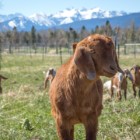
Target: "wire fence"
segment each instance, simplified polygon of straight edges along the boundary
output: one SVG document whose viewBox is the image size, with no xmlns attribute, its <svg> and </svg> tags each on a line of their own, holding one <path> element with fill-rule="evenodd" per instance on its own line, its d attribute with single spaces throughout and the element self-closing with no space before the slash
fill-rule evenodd
<svg viewBox="0 0 140 140">
<path fill-rule="evenodd" d="M 56 55 L 60 56 L 60 61 L 62 65 L 63 62 L 63 56 L 67 55 L 71 56 L 73 53 L 72 45 L 62 46 L 47 46 L 43 44 L 35 44 L 35 46 L 27 45 L 29 46 L 25 45 L 15 46 L 10 46 L 10 44 L 4 44 L 0 43 L 0 70 L 1 68 L 1 62 L 3 58 L 1 57 L 4 55 L 8 54 L 25 55 L 29 55 L 31 58 L 36 55 L 40 55 L 42 56 L 42 60 L 44 60 L 45 56 L 49 56 Z M 130 43 L 132 44 L 127 44 L 121 45 L 117 44 L 116 47 L 116 52 L 119 58 L 125 55 L 126 56 L 128 56 L 136 58 L 140 55 L 140 43 Z"/>
<path fill-rule="evenodd" d="M 49 53 L 55 54 L 59 54 L 60 52 L 60 51 L 65 54 L 71 54 L 73 52 L 71 44 L 70 44 L 66 46 L 48 46 L 41 44 L 35 44 L 35 46 L 30 45 L 26 46 L 28 45 L 11 46 L 9 46 L 8 42 L 7 44 L 1 44 L 0 47 L 0 52 L 3 53 L 14 53 L 18 54 L 18 53 L 20 54 L 25 53 L 23 54 L 38 53 L 50 54 Z M 124 55 L 134 55 L 134 56 L 138 54 L 140 54 L 140 43 L 129 43 L 131 44 L 118 45 L 120 44 L 116 45 L 116 51 L 119 52 L 120 56 L 121 54 Z"/>
<path fill-rule="evenodd" d="M 123 55 L 123 56 L 126 55 L 124 56 L 128 55 L 135 58 L 140 55 L 140 43 L 132 43 L 128 44 L 124 44 L 123 46 L 120 46 L 119 43 L 116 47 L 116 51 L 118 55 L 118 59 L 119 58 Z"/>
<path fill-rule="evenodd" d="M 47 56 L 55 56 L 59 57 L 59 58 L 58 62 L 59 60 L 61 64 L 62 65 L 64 61 L 62 60 L 65 58 L 62 58 L 66 56 L 70 57 L 72 54 L 73 53 L 72 46 L 68 45 L 70 46 L 67 45 L 67 47 L 65 46 L 47 46 L 43 44 L 35 44 L 35 46 L 26 45 L 14 46 L 10 46 L 10 44 L 6 43 L 8 44 L 0 44 L 0 69 L 1 71 L 2 62 L 3 60 L 5 55 L 14 55 L 21 56 L 19 55 L 27 56 L 27 55 L 31 58 L 29 59 L 34 59 L 32 58 L 38 56 L 42 57 L 42 61 L 44 61 Z"/>
<path fill-rule="evenodd" d="M 34 46 L 32 45 L 22 45 L 14 46 L 10 46 L 10 44 L 6 43 L 8 44 L 1 44 L 0 51 L 1 49 L 1 53 L 17 54 L 60 54 L 58 53 L 67 54 L 71 54 L 72 52 L 72 47 L 71 45 L 63 46 L 56 46 L 58 45 L 54 46 L 47 46 L 44 44 L 35 44 Z"/>
</svg>

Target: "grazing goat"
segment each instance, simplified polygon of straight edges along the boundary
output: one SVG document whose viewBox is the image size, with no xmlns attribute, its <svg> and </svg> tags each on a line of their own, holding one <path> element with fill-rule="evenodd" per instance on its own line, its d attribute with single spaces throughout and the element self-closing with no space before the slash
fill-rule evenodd
<svg viewBox="0 0 140 140">
<path fill-rule="evenodd" d="M 100 76 L 104 76 L 111 77 L 115 75 L 117 71 L 122 72 L 118 64 L 115 50 L 114 45 L 111 38 L 109 37 L 97 34 L 89 36 L 81 41 L 77 43 L 73 56 L 64 64 L 60 67 L 54 79 L 51 84 L 49 92 L 51 103 L 52 115 L 54 116 L 56 123 L 58 135 L 60 140 L 74 140 L 74 125 L 81 122 L 84 126 L 86 131 L 86 140 L 96 140 L 97 131 L 98 125 L 98 118 L 101 113 L 102 107 L 103 109 L 102 102 L 103 86 L 101 81 Z"/>
<path fill-rule="evenodd" d="M 132 75 L 128 69 L 125 69 L 124 72 L 124 74 L 123 74 L 119 72 L 113 77 L 112 76 L 111 83 L 111 99 L 113 97 L 114 93 L 114 89 L 118 90 L 117 91 L 117 96 L 120 101 L 122 97 L 121 93 L 121 90 L 124 90 L 124 96 L 126 101 L 127 97 L 127 79 L 128 77 L 131 81 L 132 82 L 133 82 L 133 78 Z"/>
<path fill-rule="evenodd" d="M 132 70 L 130 70 L 133 77 L 133 81 L 134 79 L 133 83 L 133 87 L 134 97 L 136 97 L 136 87 L 138 87 L 139 89 L 139 96 L 140 98 L 140 66 L 136 65 L 135 65 L 130 69 Z"/>
<path fill-rule="evenodd" d="M 47 87 L 48 81 L 50 84 L 53 80 L 56 74 L 56 71 L 52 68 L 48 68 L 50 69 L 46 72 L 44 72 L 45 74 L 44 85 L 44 89 L 48 88 Z"/>
<path fill-rule="evenodd" d="M 1 75 L 0 76 L 0 94 L 2 94 L 2 90 L 1 81 L 4 80 L 9 79 Z"/>
<path fill-rule="evenodd" d="M 106 81 L 103 85 L 104 92 L 110 92 L 111 90 L 111 80 L 107 80 L 109 81 Z"/>
</svg>

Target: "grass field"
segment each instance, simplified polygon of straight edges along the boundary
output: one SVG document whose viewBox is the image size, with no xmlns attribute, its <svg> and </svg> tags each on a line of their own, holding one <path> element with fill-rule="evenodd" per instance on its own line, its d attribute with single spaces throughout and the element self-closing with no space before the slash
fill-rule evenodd
<svg viewBox="0 0 140 140">
<path fill-rule="evenodd" d="M 43 82 L 44 78 L 43 71 L 50 67 L 54 67 L 56 69 L 61 65 L 59 56 L 45 56 L 44 60 L 41 56 L 37 55 L 31 56 L 33 57 L 22 55 L 23 56 L 15 55 L 3 55 L 1 63 L 2 67 L 0 73 L 9 79 L 2 82 L 3 93 L 0 97 L 0 140 L 58 140 L 55 127 L 54 120 L 51 115 L 50 110 L 50 103 L 48 93 L 48 88 L 46 92 L 43 89 Z M 136 98 L 134 100 L 131 84 L 129 81 L 128 95 L 128 99 L 126 102 L 123 97 L 121 102 L 116 101 L 115 99 L 113 100 L 104 99 L 104 108 L 101 115 L 99 119 L 99 123 L 98 140 L 140 140 L 140 99 Z M 140 57 L 135 58 L 128 56 L 123 56 L 120 60 L 120 64 L 122 68 L 129 68 L 135 64 L 140 64 Z M 84 129 L 82 125 L 75 125 L 75 140 L 84 140 L 85 134 Z M 63 57 L 63 63 L 67 60 L 69 56 Z M 102 77 L 103 82 L 108 79 L 103 77 Z M 107 93 L 103 96 L 106 97 Z"/>
</svg>

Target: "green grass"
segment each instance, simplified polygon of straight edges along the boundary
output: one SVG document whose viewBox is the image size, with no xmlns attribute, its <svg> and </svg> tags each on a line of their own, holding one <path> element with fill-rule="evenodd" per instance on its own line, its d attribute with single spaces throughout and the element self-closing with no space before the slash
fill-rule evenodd
<svg viewBox="0 0 140 140">
<path fill-rule="evenodd" d="M 41 55 L 34 55 L 31 57 L 28 55 L 3 55 L 1 65 L 2 63 L 2 68 L 0 74 L 5 75 L 9 79 L 2 82 L 3 92 L 0 96 L 0 140 L 58 140 L 54 120 L 52 116 L 51 116 L 49 95 L 48 94 L 48 87 L 46 93 L 43 89 L 43 82 L 44 78 L 43 71 L 53 66 L 56 70 L 60 65 L 60 56 L 45 56 L 43 60 Z M 128 92 L 128 99 L 126 102 L 123 97 L 121 102 L 116 101 L 115 99 L 111 101 L 109 100 L 104 100 L 104 108 L 101 115 L 99 119 L 99 123 L 98 140 L 139 140 L 140 136 L 140 99 L 136 98 L 135 100 L 133 97 L 132 87 L 129 81 Z M 140 56 L 135 59 L 131 56 L 123 56 L 120 60 L 120 64 L 122 68 L 129 68 L 135 64 L 140 64 Z M 85 134 L 84 127 L 80 124 L 75 126 L 75 140 L 85 140 Z M 63 63 L 67 60 L 69 56 L 63 57 Z M 108 78 L 101 77 L 103 81 L 107 80 Z"/>
</svg>

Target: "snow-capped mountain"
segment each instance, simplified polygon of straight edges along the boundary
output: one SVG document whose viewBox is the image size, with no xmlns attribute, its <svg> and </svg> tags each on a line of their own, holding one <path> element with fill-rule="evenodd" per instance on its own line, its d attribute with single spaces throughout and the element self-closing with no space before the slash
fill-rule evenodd
<svg viewBox="0 0 140 140">
<path fill-rule="evenodd" d="M 16 14 L 4 15 L 0 15 L 0 22 L 5 22 L 3 21 L 9 20 L 16 17 L 22 17 L 23 15 L 19 13 L 14 13 Z"/>
<path fill-rule="evenodd" d="M 72 19 L 83 20 L 95 18 L 104 18 L 118 16 L 126 15 L 128 13 L 121 11 L 122 12 L 112 11 L 106 11 L 99 8 L 87 9 L 84 8 L 80 10 L 74 9 L 67 9 L 63 11 L 57 13 L 52 16 L 53 17 L 59 19 L 61 19 L 59 18 L 66 20 L 64 19 L 70 18 Z M 68 22 L 69 24 L 69 21 Z"/>
<path fill-rule="evenodd" d="M 46 14 L 42 13 L 36 13 L 38 14 L 34 14 L 28 17 L 31 21 L 36 23 L 42 25 L 50 26 L 55 25 L 55 22 L 49 18 Z"/>
<path fill-rule="evenodd" d="M 45 14 L 46 19 L 50 20 L 52 24 L 52 21 L 54 21 L 52 25 L 58 25 L 58 24 L 60 25 L 70 23 L 77 21 L 85 20 L 95 18 L 104 18 L 118 16 L 122 16 L 127 14 L 126 12 L 120 11 L 122 12 L 112 11 L 106 11 L 99 8 L 85 9 L 85 8 L 78 10 L 80 9 L 75 9 L 71 8 L 73 9 L 66 9 L 55 14 L 51 15 L 48 16 L 48 18 Z M 38 16 L 39 15 L 35 16 L 34 15 L 34 19 L 38 19 L 40 21 L 42 17 L 44 17 L 43 13 L 42 16 L 40 13 L 39 19 Z"/>
<path fill-rule="evenodd" d="M 0 30 L 2 31 L 11 30 L 15 27 L 20 31 L 27 31 L 31 30 L 32 26 L 36 27 L 37 30 L 46 29 L 47 29 L 47 26 L 40 24 L 39 24 L 35 22 L 34 22 L 28 18 L 24 16 L 20 17 L 22 16 L 18 17 L 16 17 L 9 20 L 3 21 L 5 22 L 0 23 Z"/>
<path fill-rule="evenodd" d="M 112 18 L 116 17 L 125 16 L 129 15 L 129 14 L 123 11 L 106 11 L 99 8 L 85 9 L 86 8 L 80 9 L 76 9 L 72 8 L 70 9 L 66 9 L 55 14 L 48 15 L 44 13 L 37 13 L 26 17 L 23 15 L 18 13 L 14 14 L 6 15 L 0 15 L 0 29 L 2 30 L 6 30 L 11 29 L 15 26 L 16 26 L 18 30 L 30 30 L 32 26 L 35 26 L 37 30 L 52 28 L 62 27 L 66 24 L 73 24 L 76 22 L 81 22 L 89 20 L 94 20 L 101 19 Z M 82 23 L 81 24 L 82 26 Z"/>
</svg>

